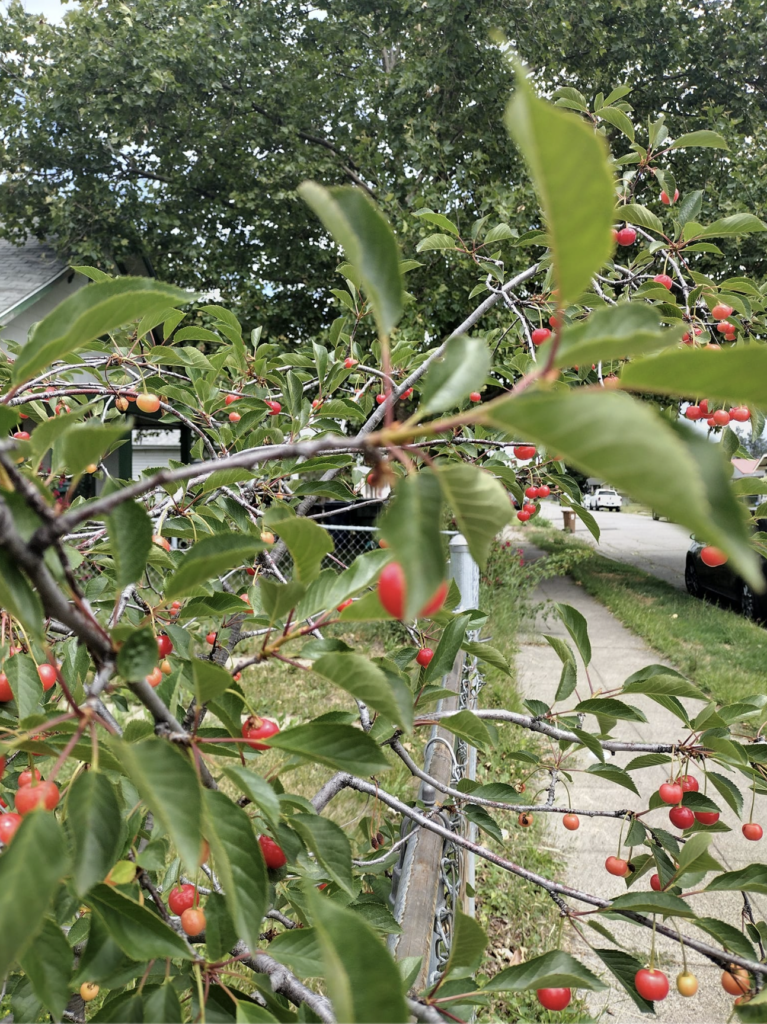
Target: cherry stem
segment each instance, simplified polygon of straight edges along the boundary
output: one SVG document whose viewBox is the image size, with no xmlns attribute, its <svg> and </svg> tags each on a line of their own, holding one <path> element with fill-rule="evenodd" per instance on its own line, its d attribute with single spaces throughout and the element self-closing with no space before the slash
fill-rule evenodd
<svg viewBox="0 0 767 1024">
<path fill-rule="evenodd" d="M 649 968 L 651 972 L 654 970 L 655 950 L 656 928 L 656 915 L 652 914 L 652 932 L 651 947 Z"/>
</svg>

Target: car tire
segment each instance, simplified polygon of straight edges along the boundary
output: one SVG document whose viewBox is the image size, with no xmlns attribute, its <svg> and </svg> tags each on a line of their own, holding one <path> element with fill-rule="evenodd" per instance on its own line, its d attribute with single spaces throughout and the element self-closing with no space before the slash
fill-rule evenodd
<svg viewBox="0 0 767 1024">
<path fill-rule="evenodd" d="M 743 616 L 750 621 L 759 622 L 764 621 L 764 611 L 757 595 L 755 594 L 747 583 L 743 582 L 741 586 L 740 608 Z"/>
<path fill-rule="evenodd" d="M 700 583 L 696 567 L 692 559 L 688 557 L 685 566 L 685 583 L 688 593 L 692 596 L 698 598 L 703 598 L 704 592 Z"/>
</svg>

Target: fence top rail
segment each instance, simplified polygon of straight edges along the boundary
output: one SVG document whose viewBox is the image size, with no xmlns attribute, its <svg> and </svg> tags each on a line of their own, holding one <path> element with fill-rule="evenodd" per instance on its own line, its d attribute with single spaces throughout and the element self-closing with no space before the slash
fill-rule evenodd
<svg viewBox="0 0 767 1024">
<path fill-rule="evenodd" d="M 376 526 L 358 526 L 342 524 L 323 524 L 323 529 L 332 531 L 333 530 L 352 532 L 379 532 L 380 528 Z M 439 533 L 449 536 L 454 536 L 458 535 L 459 531 L 455 530 L 443 530 Z"/>
</svg>

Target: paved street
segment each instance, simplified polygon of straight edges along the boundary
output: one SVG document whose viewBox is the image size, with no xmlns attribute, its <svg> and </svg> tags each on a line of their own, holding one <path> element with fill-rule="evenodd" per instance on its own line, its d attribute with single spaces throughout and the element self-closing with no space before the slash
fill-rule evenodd
<svg viewBox="0 0 767 1024">
<path fill-rule="evenodd" d="M 660 578 L 681 589 L 685 589 L 684 578 L 685 555 L 690 543 L 690 535 L 687 529 L 665 521 L 654 521 L 651 516 L 624 512 L 617 513 L 604 511 L 592 513 L 601 530 L 600 542 L 598 546 L 580 519 L 576 519 L 576 536 L 595 545 L 599 551 L 608 557 L 627 562 Z M 562 514 L 563 508 L 554 502 L 543 501 L 540 512 L 561 529 L 563 521 Z"/>
</svg>

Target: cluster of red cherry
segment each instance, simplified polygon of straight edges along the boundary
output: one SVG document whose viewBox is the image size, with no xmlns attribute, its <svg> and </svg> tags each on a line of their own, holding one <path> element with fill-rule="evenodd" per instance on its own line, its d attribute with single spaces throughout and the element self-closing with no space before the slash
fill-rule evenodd
<svg viewBox="0 0 767 1024">
<path fill-rule="evenodd" d="M 39 806 L 51 812 L 58 804 L 60 799 L 59 787 L 52 781 L 45 781 L 39 771 L 33 768 L 21 772 L 18 778 L 18 789 L 15 795 L 16 812 L 6 811 L 0 815 L 0 842 L 7 845 L 11 840 L 21 823 L 23 817 Z M 4 772 L 6 762 L 4 757 L 0 757 L 0 779 Z M 0 798 L 0 805 L 7 807 L 5 801 Z"/>
<path fill-rule="evenodd" d="M 281 411 L 281 405 L 278 401 L 265 400 L 265 404 L 269 411 L 269 415 L 274 416 L 278 415 Z M 228 406 L 245 396 L 238 394 L 228 393 L 225 398 L 225 405 Z M 230 422 L 235 423 L 239 422 L 241 418 L 240 414 L 233 410 L 229 413 L 228 417 Z"/>
<path fill-rule="evenodd" d="M 723 409 L 709 410 L 709 400 L 705 399 L 696 404 L 690 404 L 685 410 L 685 416 L 690 420 L 695 421 L 705 419 L 709 427 L 726 426 L 732 421 L 747 422 L 751 416 L 750 410 L 745 406 L 734 406 L 727 410 Z"/>
</svg>

